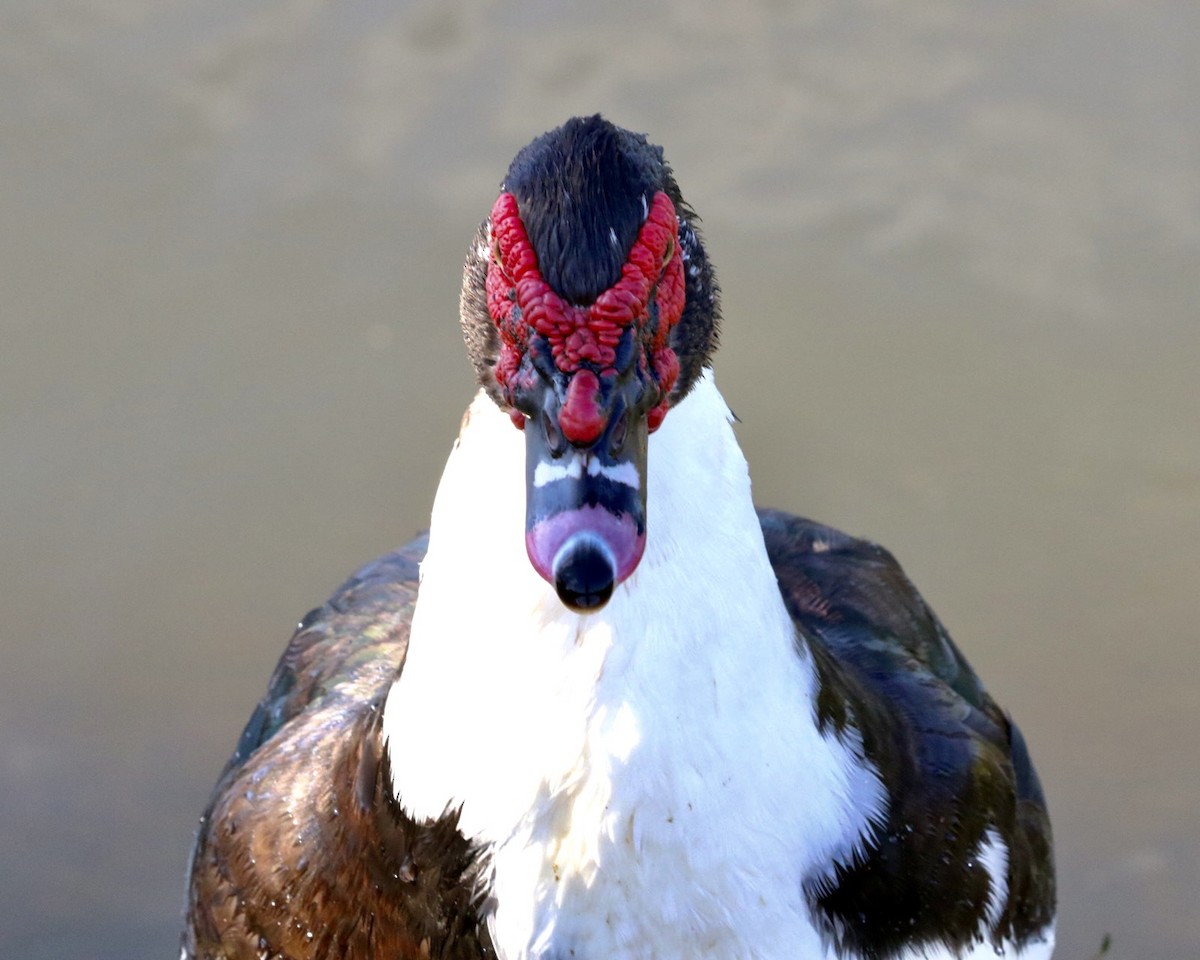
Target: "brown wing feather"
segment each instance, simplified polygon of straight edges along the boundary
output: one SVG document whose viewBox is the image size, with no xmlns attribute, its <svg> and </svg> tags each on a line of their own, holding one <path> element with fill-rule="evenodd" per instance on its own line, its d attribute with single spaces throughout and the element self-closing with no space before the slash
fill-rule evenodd
<svg viewBox="0 0 1200 960">
<path fill-rule="evenodd" d="M 490 950 L 479 924 L 480 897 L 475 880 L 481 865 L 479 853 L 457 830 L 457 814 L 451 812 L 436 822 L 414 823 L 391 798 L 390 777 L 380 729 L 383 700 L 405 657 L 423 539 L 364 568 L 301 624 L 275 670 L 268 693 L 254 713 L 202 819 L 193 853 L 183 945 L 186 956 L 207 960 L 260 960 L 265 957 L 292 960 L 490 956 Z"/>
</svg>

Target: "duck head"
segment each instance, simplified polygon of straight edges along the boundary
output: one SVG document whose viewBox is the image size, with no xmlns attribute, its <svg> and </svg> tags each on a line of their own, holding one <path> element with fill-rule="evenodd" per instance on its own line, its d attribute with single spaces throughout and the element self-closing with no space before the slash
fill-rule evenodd
<svg viewBox="0 0 1200 960">
<path fill-rule="evenodd" d="M 598 611 L 637 567 L 652 531 L 646 511 L 648 438 L 696 381 L 716 345 L 718 309 L 716 283 L 695 225 L 697 217 L 684 202 L 660 147 L 597 116 L 574 119 L 528 144 L 514 159 L 489 217 L 481 226 L 467 256 L 461 305 L 463 332 L 481 385 L 524 434 L 526 449 L 526 547 L 530 562 L 569 608 L 582 613 Z"/>
</svg>

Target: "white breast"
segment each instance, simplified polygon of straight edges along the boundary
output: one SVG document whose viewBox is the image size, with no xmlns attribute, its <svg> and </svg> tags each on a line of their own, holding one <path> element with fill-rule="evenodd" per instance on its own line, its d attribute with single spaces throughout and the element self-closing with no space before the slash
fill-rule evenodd
<svg viewBox="0 0 1200 960">
<path fill-rule="evenodd" d="M 802 892 L 802 882 L 851 855 L 885 802 L 879 781 L 853 744 L 820 736 L 813 721 L 813 670 L 794 644 L 794 628 L 779 596 L 750 499 L 748 475 L 720 394 L 707 376 L 650 439 L 647 550 L 639 568 L 599 614 L 583 617 L 568 612 L 531 567 L 524 552 L 524 452 L 522 434 L 482 394 L 473 404 L 438 491 L 406 667 L 385 705 L 385 720 L 396 793 L 412 816 L 432 818 L 461 803 L 463 831 L 493 845 L 494 941 L 502 957 L 672 958 L 825 957 Z"/>
</svg>

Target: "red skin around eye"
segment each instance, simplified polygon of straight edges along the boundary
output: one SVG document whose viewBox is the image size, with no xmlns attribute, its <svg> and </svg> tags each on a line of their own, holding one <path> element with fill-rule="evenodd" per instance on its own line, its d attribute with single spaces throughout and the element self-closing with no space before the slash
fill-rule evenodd
<svg viewBox="0 0 1200 960">
<path fill-rule="evenodd" d="M 490 263 L 486 282 L 487 308 L 501 335 L 501 352 L 494 372 L 498 383 L 507 394 L 527 348 L 531 329 L 546 339 L 556 367 L 571 378 L 559 420 L 565 438 L 576 444 L 592 444 L 604 431 L 608 414 L 598 403 L 601 380 L 615 377 L 616 348 L 625 330 L 634 325 L 641 335 L 639 366 L 656 390 L 660 401 L 648 412 L 648 425 L 652 431 L 660 425 L 669 405 L 668 397 L 678 375 L 679 362 L 669 345 L 670 330 L 682 315 L 685 293 L 682 257 L 678 240 L 678 221 L 672 200 L 662 191 L 655 194 L 646 218 L 622 268 L 621 278 L 586 308 L 568 304 L 557 295 L 541 275 L 513 194 L 501 193 L 492 210 L 492 239 L 497 256 Z M 660 321 L 652 337 L 648 328 L 650 298 L 655 292 Z"/>
</svg>

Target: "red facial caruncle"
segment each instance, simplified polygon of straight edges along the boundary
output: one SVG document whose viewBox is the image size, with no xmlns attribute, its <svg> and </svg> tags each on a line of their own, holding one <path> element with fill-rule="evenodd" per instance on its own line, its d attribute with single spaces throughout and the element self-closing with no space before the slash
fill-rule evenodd
<svg viewBox="0 0 1200 960">
<path fill-rule="evenodd" d="M 501 336 L 501 348 L 494 376 L 511 404 L 513 382 L 529 347 L 531 334 L 540 335 L 549 347 L 555 367 L 568 381 L 559 416 L 559 429 L 568 441 L 580 447 L 592 444 L 603 434 L 609 417 L 600 402 L 601 383 L 614 381 L 623 372 L 615 368 L 618 344 L 631 326 L 639 348 L 635 360 L 643 374 L 643 380 L 657 391 L 646 417 L 651 432 L 662 423 L 679 370 L 678 359 L 669 345 L 670 332 L 682 314 L 685 297 L 683 262 L 678 237 L 678 221 L 671 197 L 660 190 L 650 201 L 645 219 L 623 265 L 620 278 L 589 305 L 578 306 L 565 302 L 543 278 L 513 195 L 503 192 L 494 204 L 491 217 L 492 256 L 486 282 L 488 310 Z M 511 418 L 523 428 L 525 416 L 514 408 Z M 657 304 L 657 325 L 651 321 L 651 303 Z"/>
</svg>

